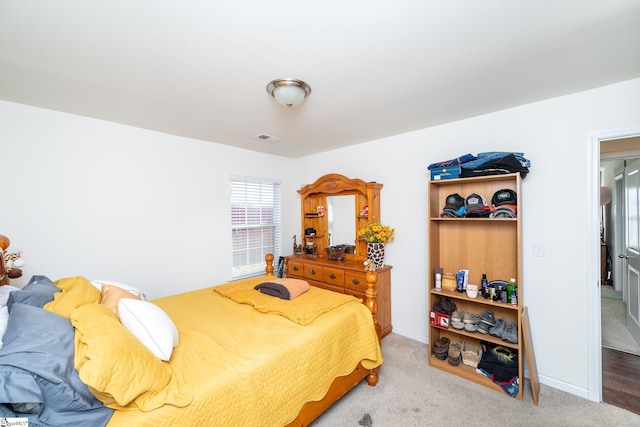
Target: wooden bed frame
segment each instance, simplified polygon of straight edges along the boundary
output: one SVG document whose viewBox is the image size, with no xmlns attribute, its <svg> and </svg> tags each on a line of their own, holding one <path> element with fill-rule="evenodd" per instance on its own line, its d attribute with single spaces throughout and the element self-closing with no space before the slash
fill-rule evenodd
<svg viewBox="0 0 640 427">
<path fill-rule="evenodd" d="M 302 408 L 296 419 L 287 425 L 287 427 L 300 426 L 307 426 L 332 405 L 365 378 L 370 386 L 375 386 L 378 381 L 378 375 L 379 367 L 372 370 L 367 370 L 359 363 L 355 370 L 348 375 L 336 378 L 331 385 L 328 391 L 322 400 L 307 402 Z M 376 272 L 369 270 L 366 274 L 367 287 L 364 303 L 371 313 L 374 323 L 379 342 L 381 342 L 381 329 L 377 319 L 377 312 L 378 310 L 376 285 L 378 277 Z M 271 254 L 267 254 L 265 258 L 266 262 L 266 275 L 273 275 L 274 271 L 273 262 L 275 257 Z"/>
</svg>

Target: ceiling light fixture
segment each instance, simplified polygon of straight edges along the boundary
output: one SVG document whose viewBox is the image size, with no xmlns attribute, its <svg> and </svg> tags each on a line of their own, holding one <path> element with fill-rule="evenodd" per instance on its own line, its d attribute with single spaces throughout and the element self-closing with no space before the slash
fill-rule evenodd
<svg viewBox="0 0 640 427">
<path fill-rule="evenodd" d="M 309 85 L 303 81 L 291 78 L 282 78 L 271 81 L 266 88 L 267 92 L 274 97 L 277 102 L 283 106 L 290 108 L 300 105 L 311 92 L 311 89 Z"/>
</svg>

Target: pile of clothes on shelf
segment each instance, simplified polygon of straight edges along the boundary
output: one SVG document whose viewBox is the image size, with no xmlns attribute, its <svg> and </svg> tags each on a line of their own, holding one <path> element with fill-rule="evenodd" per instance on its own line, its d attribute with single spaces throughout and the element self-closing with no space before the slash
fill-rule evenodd
<svg viewBox="0 0 640 427">
<path fill-rule="evenodd" d="M 435 163 L 428 166 L 432 180 L 473 177 L 514 173 L 520 173 L 521 177 L 525 178 L 529 171 L 530 165 L 530 161 L 524 157 L 524 153 L 514 152 L 483 152 L 475 156 L 471 154 L 466 154 L 456 158 Z"/>
</svg>

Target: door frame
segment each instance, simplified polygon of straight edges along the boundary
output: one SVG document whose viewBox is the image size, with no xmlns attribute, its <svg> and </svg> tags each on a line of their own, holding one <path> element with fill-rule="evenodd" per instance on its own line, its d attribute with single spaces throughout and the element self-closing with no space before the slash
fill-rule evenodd
<svg viewBox="0 0 640 427">
<path fill-rule="evenodd" d="M 600 174 L 600 143 L 604 141 L 632 137 L 640 135 L 640 126 L 589 133 L 587 151 L 587 228 L 586 232 L 587 240 L 587 294 L 588 314 L 587 318 L 588 384 L 588 399 L 597 402 L 602 402 L 602 359 L 601 336 L 600 265 L 600 247 L 599 198 L 600 184 L 599 180 Z"/>
</svg>

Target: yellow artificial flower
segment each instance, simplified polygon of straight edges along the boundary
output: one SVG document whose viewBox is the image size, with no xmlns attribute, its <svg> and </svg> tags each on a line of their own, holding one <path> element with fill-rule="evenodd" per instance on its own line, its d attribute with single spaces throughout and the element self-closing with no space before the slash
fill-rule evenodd
<svg viewBox="0 0 640 427">
<path fill-rule="evenodd" d="M 358 239 L 371 243 L 387 243 L 393 241 L 394 237 L 395 229 L 385 225 L 384 226 L 377 222 L 373 223 L 370 223 L 362 229 L 358 231 Z"/>
</svg>

